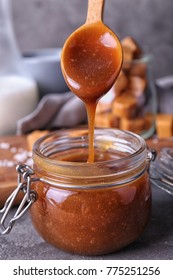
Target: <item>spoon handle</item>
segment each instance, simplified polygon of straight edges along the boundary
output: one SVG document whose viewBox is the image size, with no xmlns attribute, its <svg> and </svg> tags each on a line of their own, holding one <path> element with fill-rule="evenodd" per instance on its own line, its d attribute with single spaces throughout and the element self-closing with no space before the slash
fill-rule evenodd
<svg viewBox="0 0 173 280">
<path fill-rule="evenodd" d="M 105 0 L 88 0 L 88 9 L 86 22 L 87 24 L 94 23 L 100 21 L 102 21 L 104 6 L 104 4 Z"/>
</svg>

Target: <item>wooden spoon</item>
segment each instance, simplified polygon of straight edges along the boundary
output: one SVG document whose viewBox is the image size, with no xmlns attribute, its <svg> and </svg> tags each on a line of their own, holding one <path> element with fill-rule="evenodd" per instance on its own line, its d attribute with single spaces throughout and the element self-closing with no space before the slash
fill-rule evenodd
<svg viewBox="0 0 173 280">
<path fill-rule="evenodd" d="M 88 10 L 86 22 L 79 28 L 69 36 L 64 45 L 61 58 L 61 66 L 63 74 L 67 84 L 73 93 L 74 93 L 85 103 L 88 115 L 89 131 L 90 139 L 89 162 L 93 162 L 93 153 L 94 123 L 96 106 L 99 99 L 110 90 L 118 76 L 122 65 L 122 51 L 121 44 L 117 36 L 103 23 L 102 19 L 104 3 L 104 0 L 88 0 Z"/>
</svg>

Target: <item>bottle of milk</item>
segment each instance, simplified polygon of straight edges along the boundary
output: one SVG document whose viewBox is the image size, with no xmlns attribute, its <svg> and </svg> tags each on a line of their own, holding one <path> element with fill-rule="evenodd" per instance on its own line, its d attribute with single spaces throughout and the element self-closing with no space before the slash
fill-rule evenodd
<svg viewBox="0 0 173 280">
<path fill-rule="evenodd" d="M 25 76 L 25 72 L 20 54 L 15 38 L 12 24 L 11 20 L 10 7 L 10 0 L 0 0 L 0 135 L 12 134 L 16 133 L 16 124 L 19 119 L 32 112 L 35 108 L 37 104 L 38 100 L 38 91 L 37 86 L 34 80 L 30 78 Z"/>
</svg>

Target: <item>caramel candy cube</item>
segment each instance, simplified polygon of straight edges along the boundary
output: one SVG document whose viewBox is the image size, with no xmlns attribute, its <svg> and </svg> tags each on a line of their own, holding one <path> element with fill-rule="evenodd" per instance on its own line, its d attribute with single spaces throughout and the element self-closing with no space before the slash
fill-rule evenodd
<svg viewBox="0 0 173 280">
<path fill-rule="evenodd" d="M 97 106 L 96 113 L 98 114 L 107 113 L 105 112 L 110 112 L 112 107 L 112 103 L 108 103 L 99 101 L 98 105 Z"/>
<path fill-rule="evenodd" d="M 147 83 L 146 80 L 141 78 L 137 76 L 131 76 L 129 79 L 129 89 L 133 92 L 135 96 L 138 96 L 144 93 L 146 86 Z"/>
<path fill-rule="evenodd" d="M 135 115 L 137 111 L 137 101 L 135 97 L 129 92 L 124 92 L 124 93 L 117 97 L 115 99 L 112 105 L 112 110 L 114 115 L 120 118 L 133 118 Z"/>
<path fill-rule="evenodd" d="M 98 127 L 111 127 L 111 119 L 112 115 L 111 112 L 103 112 L 101 113 L 97 113 L 95 117 L 95 126 Z"/>
<path fill-rule="evenodd" d="M 123 50 L 124 57 L 124 61 L 127 62 L 132 61 L 134 59 L 139 58 L 142 53 L 142 51 L 137 43 L 134 39 L 130 37 L 125 37 L 127 38 L 124 38 L 121 42 Z"/>
<path fill-rule="evenodd" d="M 95 126 L 98 127 L 110 127 L 119 128 L 119 118 L 118 118 L 111 113 L 113 112 L 106 112 L 102 113 L 96 114 L 95 119 Z"/>
<path fill-rule="evenodd" d="M 111 113 L 110 120 L 110 126 L 114 128 L 119 128 L 120 120 L 119 118 L 112 114 Z"/>
<path fill-rule="evenodd" d="M 131 76 L 129 79 L 129 89 L 136 99 L 138 104 L 140 107 L 144 105 L 146 99 L 145 92 L 146 87 L 147 83 L 146 80 L 141 78 L 137 76 Z"/>
<path fill-rule="evenodd" d="M 169 114 L 158 114 L 156 117 L 156 131 L 159 138 L 168 138 L 173 136 L 173 115 Z"/>
<path fill-rule="evenodd" d="M 140 117 L 136 117 L 138 118 L 130 119 L 122 118 L 120 121 L 120 129 L 124 130 L 128 130 L 135 133 L 140 134 L 145 128 L 145 122 L 144 118 Z"/>
<path fill-rule="evenodd" d="M 138 76 L 145 79 L 148 77 L 146 77 L 147 75 L 147 64 L 145 63 L 139 62 L 139 61 L 137 62 L 132 62 L 130 65 L 129 74 L 133 76 L 134 74 L 134 76 Z"/>
<path fill-rule="evenodd" d="M 119 76 L 118 77 L 118 78 L 114 85 L 114 88 L 116 96 L 120 95 L 121 93 L 127 89 L 128 85 L 128 78 L 124 72 L 122 71 L 121 71 Z"/>
</svg>

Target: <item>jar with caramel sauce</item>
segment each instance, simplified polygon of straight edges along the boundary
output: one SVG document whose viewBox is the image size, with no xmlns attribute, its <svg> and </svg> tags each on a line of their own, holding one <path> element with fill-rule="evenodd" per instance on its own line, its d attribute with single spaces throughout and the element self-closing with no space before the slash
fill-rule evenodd
<svg viewBox="0 0 173 280">
<path fill-rule="evenodd" d="M 148 153 L 145 142 L 140 136 L 129 132 L 112 129 L 96 129 L 94 138 L 95 156 L 95 162 L 90 164 L 86 162 L 88 155 L 88 130 L 84 128 L 77 129 L 62 130 L 48 134 L 35 142 L 33 150 L 33 155 L 35 176 L 40 179 L 31 184 L 32 191 L 37 192 L 37 199 L 31 208 L 31 216 L 33 224 L 40 235 L 48 242 L 63 250 L 78 254 L 89 255 L 99 255 L 106 254 L 117 251 L 137 239 L 146 226 L 150 215 L 151 201 L 151 194 L 148 171 Z"/>
</svg>

